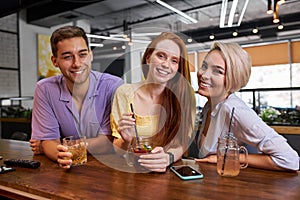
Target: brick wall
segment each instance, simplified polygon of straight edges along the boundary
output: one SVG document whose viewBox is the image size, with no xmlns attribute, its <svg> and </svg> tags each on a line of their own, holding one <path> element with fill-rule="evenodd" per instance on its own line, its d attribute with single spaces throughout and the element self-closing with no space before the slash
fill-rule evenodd
<svg viewBox="0 0 300 200">
<path fill-rule="evenodd" d="M 19 96 L 19 62 L 18 36 L 17 21 L 17 14 L 13 14 L 2 18 L 0 18 L 0 76 L 0 98 L 2 97 Z"/>
</svg>

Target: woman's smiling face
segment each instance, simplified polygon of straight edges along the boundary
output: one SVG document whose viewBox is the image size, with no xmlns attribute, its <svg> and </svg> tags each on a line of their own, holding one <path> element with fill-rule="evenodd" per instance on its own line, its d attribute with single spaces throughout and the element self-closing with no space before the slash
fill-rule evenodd
<svg viewBox="0 0 300 200">
<path fill-rule="evenodd" d="M 225 90 L 225 82 L 226 64 L 224 59 L 221 54 L 222 53 L 218 50 L 213 50 L 208 54 L 203 62 L 202 66 L 198 69 L 197 75 L 198 79 L 198 87 L 199 85 L 198 92 L 199 94 L 213 100 L 217 103 L 225 99 L 229 95 Z"/>
<path fill-rule="evenodd" d="M 175 76 L 178 70 L 180 58 L 180 49 L 178 45 L 174 42 L 170 40 L 163 40 L 159 42 L 158 42 L 155 49 L 151 55 L 147 60 L 147 64 L 149 65 L 149 72 L 147 76 L 147 79 L 152 81 L 156 83 L 166 83 Z"/>
</svg>

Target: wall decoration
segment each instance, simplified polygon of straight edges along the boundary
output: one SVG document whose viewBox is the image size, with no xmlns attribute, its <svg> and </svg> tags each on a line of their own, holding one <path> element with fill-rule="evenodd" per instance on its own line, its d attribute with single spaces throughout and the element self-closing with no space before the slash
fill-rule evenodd
<svg viewBox="0 0 300 200">
<path fill-rule="evenodd" d="M 48 35 L 38 34 L 38 80 L 52 76 L 55 76 L 61 74 L 60 69 L 52 65 L 51 58 L 52 53 L 51 51 L 50 40 L 50 36 Z"/>
</svg>

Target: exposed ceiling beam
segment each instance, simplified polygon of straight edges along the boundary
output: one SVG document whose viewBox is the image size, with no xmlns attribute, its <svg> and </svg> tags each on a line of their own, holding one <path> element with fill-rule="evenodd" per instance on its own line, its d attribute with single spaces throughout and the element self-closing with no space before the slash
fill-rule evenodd
<svg viewBox="0 0 300 200">
<path fill-rule="evenodd" d="M 133 25 L 140 24 L 146 22 L 147 22 L 158 19 L 170 16 L 170 15 L 174 15 L 174 13 L 167 13 L 169 14 L 165 14 L 152 17 L 145 18 L 141 20 L 131 21 L 127 21 L 128 25 Z M 188 9 L 182 10 L 184 13 L 197 10 L 210 7 L 221 4 L 222 2 L 223 1 L 219 1 L 217 2 L 211 3 Z M 123 24 L 119 24 L 121 25 L 118 25 L 103 29 L 92 29 L 92 33 L 101 33 L 105 32 L 110 31 L 124 27 L 123 26 Z"/>
<path fill-rule="evenodd" d="M 87 1 L 84 3 L 81 1 L 71 3 L 67 1 L 62 1 L 48 0 L 48 2 L 43 4 L 28 8 L 27 11 L 27 22 L 30 23 L 31 23 L 37 20 L 45 18 L 50 16 L 59 14 L 67 11 L 71 11 L 77 8 L 79 8 L 84 6 L 89 5 L 93 3 L 104 1 L 105 0 L 91 1 Z"/>
<path fill-rule="evenodd" d="M 40 1 L 32 0 L 1 0 L 0 13 L 0 18 L 17 12 L 21 10 L 22 9 L 27 9 L 31 7 L 40 5 L 48 3 L 52 1 L 53 0 L 38 0 Z"/>
<path fill-rule="evenodd" d="M 282 22 L 284 26 L 284 30 L 278 30 L 277 28 L 278 24 L 274 24 L 272 21 L 273 17 L 264 18 L 256 21 L 246 22 L 242 23 L 240 27 L 233 27 L 224 29 L 220 29 L 219 26 L 216 26 L 208 28 L 195 29 L 190 31 L 183 32 L 184 34 L 189 36 L 198 42 L 212 41 L 209 39 L 209 35 L 214 34 L 215 36 L 215 40 L 225 39 L 232 38 L 232 32 L 236 30 L 239 32 L 238 37 L 244 36 L 248 36 L 255 35 L 251 32 L 256 26 L 259 30 L 258 34 L 262 37 L 272 37 L 276 36 L 277 32 L 290 30 L 299 29 L 300 27 L 299 16 L 297 12 L 296 14 L 292 14 L 284 15 L 280 16 Z"/>
</svg>

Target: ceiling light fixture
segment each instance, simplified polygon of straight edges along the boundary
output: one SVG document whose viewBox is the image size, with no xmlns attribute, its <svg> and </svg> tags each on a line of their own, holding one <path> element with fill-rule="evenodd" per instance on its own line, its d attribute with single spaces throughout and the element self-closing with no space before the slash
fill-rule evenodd
<svg viewBox="0 0 300 200">
<path fill-rule="evenodd" d="M 285 0 L 279 0 L 278 3 L 278 5 L 283 5 L 281 4 L 285 3 Z"/>
<path fill-rule="evenodd" d="M 239 32 L 235 31 L 231 34 L 235 37 L 239 34 L 237 33 Z"/>
<path fill-rule="evenodd" d="M 195 19 L 191 17 L 179 10 L 164 2 L 160 0 L 156 0 L 156 2 L 162 6 L 163 6 L 168 9 L 174 12 L 187 20 L 192 23 L 196 23 L 199 22 Z"/>
<path fill-rule="evenodd" d="M 280 30 L 281 30 L 285 27 L 281 24 L 279 24 L 277 28 Z"/>
<path fill-rule="evenodd" d="M 128 34 L 126 33 L 128 29 L 128 24 L 126 20 L 124 20 L 123 23 L 123 38 L 126 38 L 124 39 L 128 38 Z"/>
<path fill-rule="evenodd" d="M 227 25 L 225 25 L 226 17 L 227 8 L 229 0 L 222 0 L 222 5 L 221 9 L 220 20 L 219 27 L 222 28 L 231 27 L 236 26 L 234 27 L 240 26 L 242 20 L 246 10 L 247 6 L 249 2 L 249 0 L 241 0 L 244 1 L 244 5 L 243 6 L 242 11 L 239 18 L 237 23 L 233 23 L 237 8 L 238 4 L 239 4 L 239 0 L 233 0 L 231 6 L 229 17 Z"/>
<path fill-rule="evenodd" d="M 87 37 L 92 38 L 96 38 L 108 40 L 112 40 L 119 41 L 128 42 L 128 38 L 119 37 L 107 36 L 98 35 L 92 34 L 87 34 Z M 150 41 L 146 40 L 133 40 L 132 38 L 132 42 L 142 43 L 147 44 L 149 44 Z"/>
<path fill-rule="evenodd" d="M 212 33 L 209 37 L 210 40 L 214 40 L 215 37 Z"/>
<path fill-rule="evenodd" d="M 272 0 L 268 0 L 267 9 L 267 14 L 273 14 L 273 11 Z"/>
<path fill-rule="evenodd" d="M 193 41 L 191 37 L 190 36 L 187 40 L 188 43 L 191 43 Z"/>
<path fill-rule="evenodd" d="M 132 38 L 132 32 L 130 27 L 129 32 L 129 38 L 128 45 L 131 46 L 133 45 Z"/>
<path fill-rule="evenodd" d="M 102 47 L 105 46 L 101 43 L 90 43 L 89 45 L 92 47 Z"/>
<path fill-rule="evenodd" d="M 228 22 L 228 26 L 231 27 L 232 27 L 235 14 L 236 8 L 237 8 L 238 0 L 233 0 L 233 1 L 230 12 Z"/>
<path fill-rule="evenodd" d="M 92 38 L 96 38 L 108 40 L 124 41 L 127 41 L 127 39 L 123 38 L 122 36 L 122 38 L 107 36 L 98 35 L 92 34 L 87 34 L 87 37 Z"/>
<path fill-rule="evenodd" d="M 152 32 L 146 33 L 133 33 L 135 32 L 131 33 L 133 37 L 142 37 L 153 36 L 157 36 L 161 34 L 161 32 L 154 32 L 150 33 Z M 111 37 L 123 37 L 123 34 L 110 34 Z"/>
<path fill-rule="evenodd" d="M 279 23 L 280 21 L 278 14 L 279 6 L 279 5 L 283 5 L 281 4 L 285 3 L 285 0 L 268 0 L 268 5 L 267 12 L 268 14 L 272 14 L 273 12 L 273 23 Z"/>
<path fill-rule="evenodd" d="M 253 28 L 252 31 L 254 34 L 258 33 L 258 28 Z"/>
<path fill-rule="evenodd" d="M 279 23 L 280 21 L 278 15 L 278 4 L 276 1 L 276 4 L 274 8 L 273 17 L 273 23 Z"/>
</svg>

